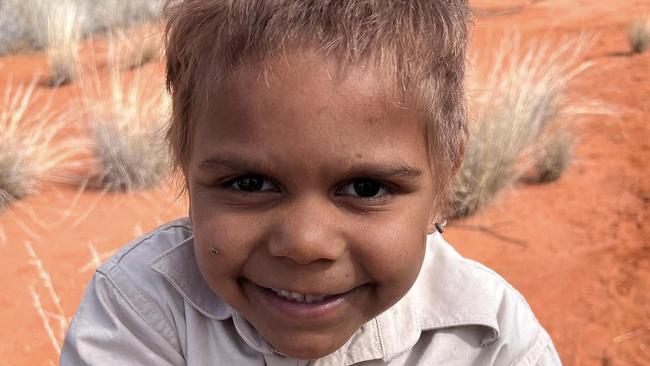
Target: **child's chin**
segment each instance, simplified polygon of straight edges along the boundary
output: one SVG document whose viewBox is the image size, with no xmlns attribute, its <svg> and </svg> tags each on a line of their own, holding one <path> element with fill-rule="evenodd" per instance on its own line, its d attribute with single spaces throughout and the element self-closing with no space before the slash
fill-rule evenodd
<svg viewBox="0 0 650 366">
<path fill-rule="evenodd" d="M 300 337 L 292 337 L 287 339 L 277 340 L 274 342 L 270 342 L 277 351 L 283 355 L 293 358 L 304 360 L 315 360 L 326 356 L 334 352 L 345 344 L 350 337 L 341 337 L 341 334 L 338 334 L 334 337 L 319 336 L 315 337 L 310 336 Z"/>
</svg>

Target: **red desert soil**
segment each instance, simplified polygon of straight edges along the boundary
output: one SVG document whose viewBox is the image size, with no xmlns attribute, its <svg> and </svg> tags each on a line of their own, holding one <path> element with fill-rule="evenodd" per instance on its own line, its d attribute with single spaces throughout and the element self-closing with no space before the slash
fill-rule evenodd
<svg viewBox="0 0 650 366">
<path fill-rule="evenodd" d="M 614 116 L 584 117 L 577 121 L 579 141 L 576 162 L 560 180 L 546 185 L 521 185 L 503 195 L 495 204 L 480 215 L 455 223 L 444 234 L 465 256 L 479 260 L 499 272 L 524 294 L 540 321 L 553 337 L 565 365 L 650 365 L 650 197 L 650 52 L 640 55 L 627 55 L 626 29 L 630 19 L 641 14 L 650 14 L 650 1 L 581 1 L 562 0 L 513 2 L 480 0 L 471 3 L 477 11 L 472 47 L 484 49 L 494 46 L 503 33 L 517 32 L 527 37 L 542 34 L 553 36 L 579 34 L 582 30 L 599 33 L 598 41 L 584 58 L 594 62 L 594 66 L 575 80 L 571 94 L 598 98 L 619 112 Z M 0 325 L 0 365 L 39 365 L 56 363 L 57 353 L 36 310 L 30 286 L 40 298 L 55 339 L 62 340 L 57 318 L 57 308 L 29 256 L 25 242 L 30 243 L 50 276 L 64 314 L 69 317 L 74 313 L 93 268 L 91 242 L 103 258 L 137 235 L 186 212 L 185 203 L 173 200 L 172 188 L 129 195 L 86 191 L 77 195 L 78 187 L 54 186 L 0 214 Z M 46 72 L 43 55 L 0 57 L 0 91 L 12 75 L 14 81 L 28 82 L 34 72 Z M 73 85 L 55 92 L 55 100 L 62 106 L 76 93 Z M 524 246 L 481 231 L 476 227 L 489 227 L 500 235 L 523 241 Z"/>
</svg>

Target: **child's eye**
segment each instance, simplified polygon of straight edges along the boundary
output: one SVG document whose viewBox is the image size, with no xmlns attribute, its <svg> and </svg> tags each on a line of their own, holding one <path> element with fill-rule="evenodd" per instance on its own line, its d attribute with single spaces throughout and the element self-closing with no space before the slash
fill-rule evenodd
<svg viewBox="0 0 650 366">
<path fill-rule="evenodd" d="M 276 191 L 277 189 L 275 185 L 263 177 L 258 175 L 248 175 L 246 176 L 241 176 L 231 180 L 224 185 L 228 187 L 237 191 L 248 192 L 257 192 Z"/>
<path fill-rule="evenodd" d="M 375 180 L 369 179 L 354 179 L 341 188 L 338 193 L 345 195 L 352 196 L 357 196 L 361 198 L 371 199 L 372 198 L 380 198 L 390 193 L 386 187 L 381 183 Z"/>
</svg>

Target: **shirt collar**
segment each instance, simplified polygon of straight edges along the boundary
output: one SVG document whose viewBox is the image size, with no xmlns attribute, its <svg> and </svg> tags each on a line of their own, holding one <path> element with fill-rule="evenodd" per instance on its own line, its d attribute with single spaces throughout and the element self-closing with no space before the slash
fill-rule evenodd
<svg viewBox="0 0 650 366">
<path fill-rule="evenodd" d="M 481 344 L 489 344 L 499 337 L 496 311 L 489 300 L 495 296 L 480 286 L 480 282 L 474 281 L 458 267 L 457 262 L 462 259 L 437 233 L 428 237 L 426 253 L 420 273 L 415 283 L 408 293 L 393 306 L 361 327 L 342 348 L 317 361 L 316 365 L 347 365 L 374 359 L 390 361 L 414 346 L 417 342 L 422 331 L 468 325 L 480 326 L 485 329 Z M 165 278 L 184 298 L 190 305 L 209 319 L 218 320 L 232 319 L 238 333 L 249 346 L 259 352 L 270 353 L 274 350 L 251 324 L 217 296 L 209 287 L 199 271 L 194 254 L 193 236 L 185 240 L 150 261 L 149 267 Z"/>
<path fill-rule="evenodd" d="M 430 330 L 461 326 L 477 326 L 483 329 L 481 344 L 486 345 L 495 341 L 499 336 L 499 330 L 497 316 L 501 302 L 500 296 L 493 285 L 486 283 L 487 277 L 481 277 L 486 272 L 493 272 L 480 264 L 464 258 L 450 245 L 445 241 L 438 232 L 428 237 L 428 249 L 419 275 L 413 287 L 407 296 L 411 297 L 413 301 L 418 324 L 421 330 Z"/>
<path fill-rule="evenodd" d="M 190 237 L 156 257 L 149 262 L 149 267 L 162 276 L 198 311 L 207 317 L 216 320 L 223 320 L 232 316 L 233 309 L 223 301 L 211 290 L 200 272 L 195 258 L 193 241 L 193 237 Z"/>
</svg>

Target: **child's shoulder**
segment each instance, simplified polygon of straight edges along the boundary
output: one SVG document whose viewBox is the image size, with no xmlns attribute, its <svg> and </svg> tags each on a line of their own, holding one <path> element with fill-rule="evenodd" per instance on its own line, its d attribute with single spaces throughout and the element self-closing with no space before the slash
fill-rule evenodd
<svg viewBox="0 0 650 366">
<path fill-rule="evenodd" d="M 127 244 L 97 269 L 95 277 L 102 280 L 95 285 L 114 289 L 129 305 L 133 310 L 142 314 L 143 318 L 149 318 L 157 312 L 160 318 L 174 319 L 174 323 L 183 323 L 182 316 L 186 302 L 210 319 L 224 319 L 231 315 L 229 307 L 214 294 L 203 279 L 196 262 L 194 253 L 192 225 L 188 218 L 180 218 L 163 225 Z"/>
<path fill-rule="evenodd" d="M 194 255 L 192 226 L 188 218 L 180 218 L 167 223 L 132 241 L 116 252 L 108 261 L 97 268 L 95 278 L 100 280 L 96 286 L 113 288 L 127 302 L 134 311 L 143 313 L 144 318 L 150 317 L 153 310 L 168 318 L 176 318 L 175 312 L 182 312 L 185 300 L 203 312 L 215 318 L 225 317 L 225 305 L 213 296 L 200 274 Z"/>
<path fill-rule="evenodd" d="M 450 342 L 454 339 L 461 339 L 459 358 L 468 357 L 467 361 L 472 360 L 483 360 L 485 364 L 533 364 L 546 357 L 555 358 L 556 354 L 549 336 L 539 323 L 523 296 L 496 272 L 477 262 L 463 257 L 438 234 L 428 237 L 428 248 L 420 274 L 410 294 L 421 331 L 444 342 Z"/>
<path fill-rule="evenodd" d="M 435 298 L 437 305 L 445 306 L 445 310 L 453 309 L 455 313 L 471 314 L 478 319 L 484 318 L 491 321 L 502 305 L 506 302 L 512 301 L 522 305 L 530 310 L 523 296 L 500 275 L 493 270 L 478 262 L 464 257 L 437 233 L 428 238 L 428 249 L 424 261 L 421 272 L 415 285 L 420 293 L 430 298 Z"/>
<path fill-rule="evenodd" d="M 137 270 L 140 269 L 146 270 L 146 265 L 142 268 L 142 264 L 152 260 L 175 246 L 191 237 L 192 231 L 190 223 L 187 218 L 180 218 L 173 221 L 169 222 L 138 238 L 129 243 L 120 249 L 106 262 L 97 268 L 97 272 L 110 277 L 112 273 L 121 269 Z"/>
<path fill-rule="evenodd" d="M 162 364 L 161 360 L 176 360 L 174 364 L 180 363 L 182 359 L 181 351 L 182 343 L 178 336 L 177 328 L 182 325 L 183 299 L 174 288 L 151 268 L 151 263 L 191 238 L 191 227 L 187 219 L 179 219 L 166 224 L 126 245 L 97 269 L 86 289 L 80 304 L 70 324 L 62 350 L 60 364 L 65 365 L 100 364 L 116 364 L 122 362 L 126 364 Z M 114 350 L 125 350 L 122 354 Z"/>
</svg>

